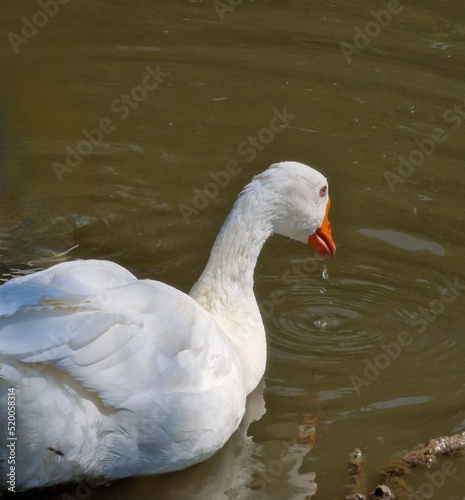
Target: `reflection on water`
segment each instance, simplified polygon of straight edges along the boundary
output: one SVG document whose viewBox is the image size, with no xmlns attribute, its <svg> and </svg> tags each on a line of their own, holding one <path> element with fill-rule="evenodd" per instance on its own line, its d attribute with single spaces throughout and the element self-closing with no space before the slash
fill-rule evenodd
<svg viewBox="0 0 465 500">
<path fill-rule="evenodd" d="M 300 470 L 305 457 L 312 449 L 315 430 L 311 420 L 304 421 L 291 441 L 273 437 L 265 443 L 279 453 L 275 455 L 265 448 L 265 444 L 256 444 L 248 434 L 250 425 L 262 418 L 266 411 L 263 395 L 265 386 L 263 380 L 255 391 L 248 397 L 246 413 L 240 426 L 225 446 L 211 459 L 183 471 L 163 475 L 122 480 L 107 486 L 94 487 L 91 481 L 65 487 L 51 488 L 44 490 L 44 498 L 52 500 L 56 499 L 88 497 L 95 492 L 102 499 L 141 496 L 153 495 L 156 491 L 156 498 L 161 498 L 165 500 L 192 499 L 202 500 L 206 499 L 251 498 L 270 498 L 275 490 L 281 488 L 278 483 L 286 484 L 295 494 L 294 498 L 304 500 L 316 493 L 315 474 L 311 472 L 303 474 Z M 37 498 L 37 491 L 20 495 L 24 500 Z"/>
<path fill-rule="evenodd" d="M 252 176 L 277 160 L 292 159 L 312 164 L 328 176 L 331 193 L 331 221 L 338 252 L 326 266 L 310 257 L 305 246 L 276 237 L 266 245 L 256 271 L 256 291 L 269 336 L 266 386 L 249 405 L 248 419 L 220 454 L 189 470 L 165 476 L 123 481 L 91 491 L 92 498 L 132 498 L 138 493 L 159 498 L 301 498 L 312 495 L 317 485 L 321 499 L 343 497 L 348 453 L 357 445 L 368 458 L 367 477 L 376 484 L 376 472 L 403 450 L 435 436 L 465 429 L 465 387 L 463 325 L 465 274 L 463 195 L 463 126 L 459 106 L 463 106 L 463 9 L 451 2 L 409 1 L 348 63 L 340 43 L 354 43 L 354 35 L 387 6 L 378 2 L 239 2 L 219 16 L 212 2 L 85 1 L 61 5 L 59 13 L 14 53 L 6 35 L 1 48 L 0 97 L 1 169 L 0 280 L 46 266 L 60 260 L 89 257 L 116 260 L 140 277 L 159 279 L 187 292 L 201 273 L 216 233 L 239 192 Z M 67 149 L 110 116 L 118 126 L 60 182 L 51 164 L 66 163 Z M 156 89 L 133 106 L 124 120 L 110 106 L 141 84 L 148 66 L 169 74 Z M 22 15 L 30 19 L 38 7 L 27 2 L 3 6 L 0 24 L 4 33 L 20 33 Z M 432 496 L 448 500 L 463 499 L 464 459 L 453 458 L 456 470 Z M 202 207 L 185 219 L 180 206 L 192 206 L 194 193 L 202 192 L 233 161 L 239 166 L 228 180 L 214 186 Z M 44 492 L 42 498 L 83 497 L 91 494 L 75 486 Z M 275 109 L 293 117 L 273 136 L 267 132 Z M 416 490 L 429 480 L 420 470 L 408 482 Z M 431 144 L 439 128 L 445 132 L 427 154 L 419 145 Z"/>
<path fill-rule="evenodd" d="M 425 250 L 435 255 L 444 256 L 446 252 L 444 248 L 439 243 L 426 241 L 414 237 L 410 235 L 391 230 L 378 230 L 366 228 L 359 230 L 360 233 L 372 238 L 376 238 L 400 248 L 412 251 Z"/>
</svg>

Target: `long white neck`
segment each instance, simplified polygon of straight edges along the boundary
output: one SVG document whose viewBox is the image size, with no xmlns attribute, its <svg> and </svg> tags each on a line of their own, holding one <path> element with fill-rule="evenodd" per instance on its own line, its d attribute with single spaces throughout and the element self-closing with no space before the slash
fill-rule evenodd
<svg viewBox="0 0 465 500">
<path fill-rule="evenodd" d="M 216 239 L 207 266 L 189 294 L 214 317 L 231 341 L 242 360 L 247 392 L 252 392 L 264 374 L 266 359 L 266 339 L 263 323 L 253 291 L 253 275 L 258 256 L 266 240 L 273 232 L 271 215 L 266 203 L 259 199 L 259 193 L 254 189 L 248 189 L 239 197 Z"/>
</svg>

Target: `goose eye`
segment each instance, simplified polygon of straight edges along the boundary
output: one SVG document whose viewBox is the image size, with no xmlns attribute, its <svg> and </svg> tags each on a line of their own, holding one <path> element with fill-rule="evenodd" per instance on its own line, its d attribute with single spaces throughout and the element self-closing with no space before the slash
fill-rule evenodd
<svg viewBox="0 0 465 500">
<path fill-rule="evenodd" d="M 322 187 L 319 192 L 320 197 L 322 197 L 322 199 L 325 195 L 326 197 L 327 191 L 327 187 L 326 185 Z"/>
</svg>

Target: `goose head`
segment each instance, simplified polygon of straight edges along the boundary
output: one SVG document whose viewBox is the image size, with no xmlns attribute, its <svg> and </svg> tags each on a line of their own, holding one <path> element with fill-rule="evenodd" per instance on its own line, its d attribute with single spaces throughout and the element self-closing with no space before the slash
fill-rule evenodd
<svg viewBox="0 0 465 500">
<path fill-rule="evenodd" d="M 327 259 L 333 256 L 336 251 L 336 247 L 332 237 L 328 215 L 330 206 L 330 202 L 327 179 L 319 172 L 308 166 L 298 162 L 284 161 L 273 165 L 264 172 L 253 179 L 262 185 L 261 191 L 266 199 L 265 205 L 271 213 L 270 219 L 273 232 L 307 244 L 321 257 Z"/>
</svg>

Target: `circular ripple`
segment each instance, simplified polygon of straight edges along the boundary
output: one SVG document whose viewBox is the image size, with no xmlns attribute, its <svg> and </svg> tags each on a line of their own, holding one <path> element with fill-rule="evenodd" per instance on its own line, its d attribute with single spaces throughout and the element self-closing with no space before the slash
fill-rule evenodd
<svg viewBox="0 0 465 500">
<path fill-rule="evenodd" d="M 412 340 L 409 349 L 424 360 L 437 360 L 445 351 L 452 348 L 457 341 L 456 335 L 460 321 L 458 315 L 458 304 L 447 304 L 441 300 L 441 294 L 445 287 L 445 276 L 433 270 L 426 270 L 419 266 L 410 266 L 408 276 L 400 266 L 393 264 L 388 270 L 384 268 L 389 264 L 377 262 L 378 265 L 362 265 L 340 272 L 332 270 L 329 279 L 307 279 L 279 294 L 271 289 L 270 296 L 280 297 L 266 323 L 271 356 L 280 359 L 304 361 L 324 358 L 326 362 L 343 363 L 348 357 L 361 353 L 369 358 L 375 355 L 384 345 L 397 341 L 400 332 L 408 332 Z M 409 275 L 416 279 L 407 280 Z M 430 312 L 436 308 L 437 314 Z M 465 284 L 465 278 L 460 282 Z"/>
</svg>

